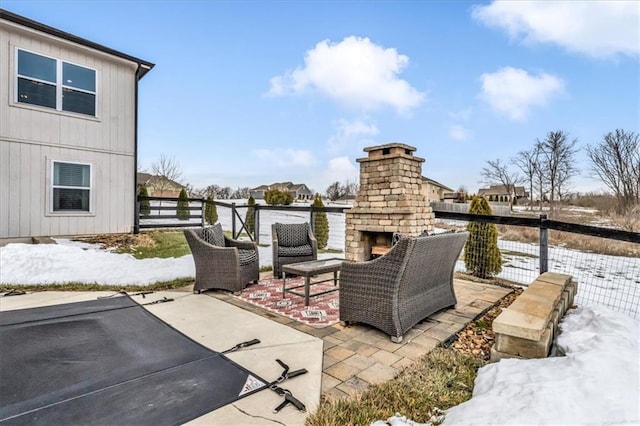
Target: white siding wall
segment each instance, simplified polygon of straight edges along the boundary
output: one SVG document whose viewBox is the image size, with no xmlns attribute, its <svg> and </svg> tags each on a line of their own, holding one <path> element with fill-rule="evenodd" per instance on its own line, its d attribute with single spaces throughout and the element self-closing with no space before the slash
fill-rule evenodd
<svg viewBox="0 0 640 426">
<path fill-rule="evenodd" d="M 0 20 L 0 238 L 11 237 L 70 235 L 132 231 L 135 189 L 134 176 L 135 167 L 134 150 L 135 74 L 136 64 L 96 51 L 26 29 Z M 93 68 L 97 70 L 97 118 L 86 117 L 33 106 L 16 105 L 14 101 L 15 57 L 16 47 Z M 93 214 L 70 215 L 49 214 L 50 160 L 92 163 L 93 200 Z"/>
</svg>

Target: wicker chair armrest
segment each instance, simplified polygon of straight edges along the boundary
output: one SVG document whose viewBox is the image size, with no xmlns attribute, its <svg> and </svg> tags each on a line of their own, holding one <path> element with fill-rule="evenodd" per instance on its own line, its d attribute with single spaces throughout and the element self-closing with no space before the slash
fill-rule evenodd
<svg viewBox="0 0 640 426">
<path fill-rule="evenodd" d="M 308 238 L 311 244 L 313 251 L 314 255 L 317 255 L 317 240 L 314 235 L 312 231 L 310 225 L 309 227 L 308 234 Z"/>
<path fill-rule="evenodd" d="M 231 247 L 219 247 L 211 244 L 198 237 L 191 231 L 184 231 L 191 233 L 188 239 L 191 251 L 193 256 L 204 261 L 218 263 L 233 263 L 239 265 L 239 257 L 237 248 Z"/>
<path fill-rule="evenodd" d="M 252 249 L 257 250 L 257 244 L 253 241 L 249 241 L 237 240 L 229 238 L 225 236 L 225 243 L 227 247 L 235 247 L 239 249 L 247 249 L 251 250 Z"/>
</svg>

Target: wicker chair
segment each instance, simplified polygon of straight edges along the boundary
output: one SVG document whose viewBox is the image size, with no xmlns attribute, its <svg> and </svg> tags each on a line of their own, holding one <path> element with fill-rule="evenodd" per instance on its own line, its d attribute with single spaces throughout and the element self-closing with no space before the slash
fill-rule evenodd
<svg viewBox="0 0 640 426">
<path fill-rule="evenodd" d="M 340 274 L 340 320 L 345 325 L 350 321 L 368 324 L 381 330 L 391 336 L 391 340 L 397 343 L 401 342 L 404 334 L 415 325 L 437 311 L 454 306 L 456 302 L 453 286 L 453 275 L 456 262 L 461 252 L 469 233 L 463 232 L 429 236 L 401 238 L 385 255 L 370 261 L 362 262 L 344 262 Z"/>
<path fill-rule="evenodd" d="M 196 230 L 188 229 L 183 231 L 192 252 L 196 269 L 196 277 L 193 291 L 197 293 L 209 289 L 221 289 L 237 293 L 244 289 L 249 282 L 256 282 L 259 278 L 259 253 L 255 242 L 234 240 L 224 236 L 220 223 L 216 225 Z"/>
<path fill-rule="evenodd" d="M 272 226 L 272 243 L 273 275 L 277 278 L 281 278 L 282 274 L 281 268 L 283 265 L 313 260 L 317 260 L 317 241 L 313 234 L 309 223 L 300 223 L 290 224 L 274 223 Z"/>
</svg>

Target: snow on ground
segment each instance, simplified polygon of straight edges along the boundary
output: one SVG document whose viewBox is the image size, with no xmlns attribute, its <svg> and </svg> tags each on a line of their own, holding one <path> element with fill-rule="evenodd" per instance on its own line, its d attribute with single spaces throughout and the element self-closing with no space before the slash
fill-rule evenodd
<svg viewBox="0 0 640 426">
<path fill-rule="evenodd" d="M 620 313 L 601 306 L 584 306 L 569 311 L 560 324 L 561 332 L 558 337 L 557 346 L 566 355 L 532 360 L 507 359 L 481 367 L 476 378 L 472 398 L 466 402 L 445 411 L 443 425 L 523 425 L 527 424 L 546 425 L 640 425 L 640 322 Z M 397 426 L 419 424 L 395 415 L 388 423 Z M 380 421 L 372 425 L 381 426 L 387 423 Z"/>
<path fill-rule="evenodd" d="M 0 284 L 57 284 L 70 282 L 105 285 L 148 285 L 156 282 L 169 281 L 175 279 L 196 276 L 192 255 L 167 259 L 153 258 L 139 260 L 128 254 L 119 254 L 102 250 L 96 245 L 61 239 L 56 239 L 57 244 L 9 244 L 0 249 Z"/>
</svg>

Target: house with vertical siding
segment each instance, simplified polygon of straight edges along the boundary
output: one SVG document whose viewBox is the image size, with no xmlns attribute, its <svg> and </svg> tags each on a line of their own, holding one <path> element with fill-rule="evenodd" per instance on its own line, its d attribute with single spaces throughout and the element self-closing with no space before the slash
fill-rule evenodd
<svg viewBox="0 0 640 426">
<path fill-rule="evenodd" d="M 125 233 L 133 231 L 136 193 L 138 82 L 153 68 L 154 64 L 4 10 L 0 8 L 0 239 L 104 233 Z"/>
</svg>

